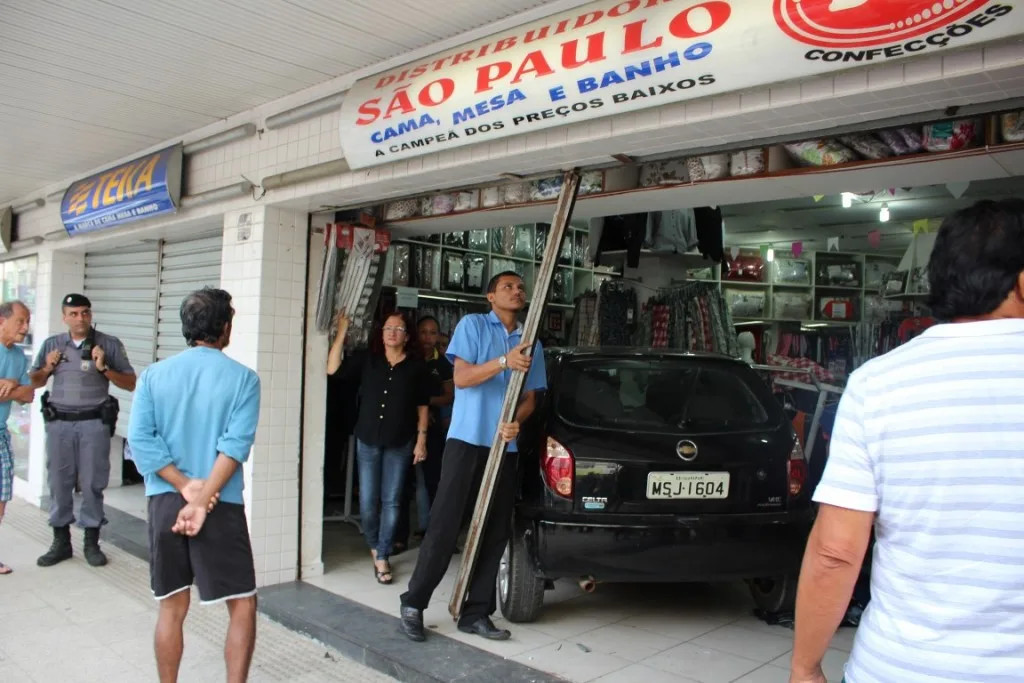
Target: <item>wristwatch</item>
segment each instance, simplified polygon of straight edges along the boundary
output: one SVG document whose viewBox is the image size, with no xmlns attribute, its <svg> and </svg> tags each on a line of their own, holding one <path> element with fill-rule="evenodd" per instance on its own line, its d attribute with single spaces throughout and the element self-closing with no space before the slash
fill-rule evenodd
<svg viewBox="0 0 1024 683">
<path fill-rule="evenodd" d="M 507 356 L 503 355 L 498 358 L 500 367 L 504 370 L 508 368 Z"/>
</svg>

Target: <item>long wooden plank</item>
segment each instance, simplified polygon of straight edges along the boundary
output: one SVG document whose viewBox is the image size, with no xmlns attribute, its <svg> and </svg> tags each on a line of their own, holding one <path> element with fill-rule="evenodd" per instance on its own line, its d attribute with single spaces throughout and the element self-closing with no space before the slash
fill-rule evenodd
<svg viewBox="0 0 1024 683">
<path fill-rule="evenodd" d="M 574 170 L 565 174 L 544 254 L 534 288 L 532 302 L 524 325 L 522 340 L 533 348 L 553 279 L 563 238 L 570 223 L 580 184 L 580 175 Z M 477 562 L 480 542 L 489 516 L 494 491 L 506 452 L 507 444 L 496 434 L 490 450 L 461 562 L 458 576 L 449 605 L 449 613 L 457 620 L 461 613 Z M 513 372 L 506 391 L 500 417 L 501 423 L 513 422 L 525 381 L 526 373 Z"/>
</svg>

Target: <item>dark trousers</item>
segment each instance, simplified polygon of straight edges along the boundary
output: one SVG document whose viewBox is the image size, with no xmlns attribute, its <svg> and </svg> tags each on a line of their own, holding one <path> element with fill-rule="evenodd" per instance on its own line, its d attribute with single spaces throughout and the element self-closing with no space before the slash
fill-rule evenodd
<svg viewBox="0 0 1024 683">
<path fill-rule="evenodd" d="M 432 505 L 436 497 L 440 480 L 445 442 L 446 429 L 431 429 L 428 434 L 427 445 L 428 457 L 423 463 L 415 466 L 411 464 L 407 475 L 405 489 L 402 496 L 400 514 L 395 533 L 394 542 L 408 547 L 410 532 L 410 505 L 416 498 L 417 477 L 414 468 L 421 467 L 428 499 Z M 424 520 L 418 520 L 421 529 L 425 530 Z"/>
<path fill-rule="evenodd" d="M 446 572 L 456 546 L 462 520 L 467 507 L 475 504 L 482 473 L 486 466 L 489 449 L 449 438 L 444 453 L 440 484 L 431 511 L 430 521 L 408 589 L 401 597 L 403 605 L 425 610 L 433 594 Z M 488 520 L 482 535 L 476 567 L 459 623 L 466 626 L 496 611 L 495 583 L 501 558 L 510 535 L 517 480 L 516 474 L 517 460 L 514 454 L 505 457 L 495 490 Z"/>
</svg>

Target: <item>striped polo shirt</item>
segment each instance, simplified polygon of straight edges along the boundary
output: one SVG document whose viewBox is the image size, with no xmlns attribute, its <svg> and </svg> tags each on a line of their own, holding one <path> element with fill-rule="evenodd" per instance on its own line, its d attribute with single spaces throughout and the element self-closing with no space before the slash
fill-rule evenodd
<svg viewBox="0 0 1024 683">
<path fill-rule="evenodd" d="M 909 343 L 863 366 L 851 376 L 838 410 L 827 468 L 814 497 L 819 502 L 877 514 L 870 604 L 864 614 L 846 670 L 847 683 L 1024 682 L 1024 319 L 980 322 L 937 325 Z"/>
</svg>

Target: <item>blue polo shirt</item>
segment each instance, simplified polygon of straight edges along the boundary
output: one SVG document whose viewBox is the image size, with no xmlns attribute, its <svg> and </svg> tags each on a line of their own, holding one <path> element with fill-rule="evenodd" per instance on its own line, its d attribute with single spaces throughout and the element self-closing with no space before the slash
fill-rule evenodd
<svg viewBox="0 0 1024 683">
<path fill-rule="evenodd" d="M 476 387 L 460 388 L 456 386 L 451 425 L 447 437 L 478 446 L 490 447 L 496 434 L 505 393 L 514 371 L 506 370 Z M 509 333 L 493 311 L 488 314 L 471 314 L 460 320 L 453 334 L 446 353 L 448 360 L 454 365 L 456 357 L 475 365 L 483 364 L 508 353 L 522 342 L 522 325 Z M 546 389 L 546 374 L 542 345 L 537 341 L 532 355 L 533 360 L 525 382 L 524 391 L 537 391 Z M 516 443 L 508 444 L 508 452 L 517 452 Z"/>
</svg>

